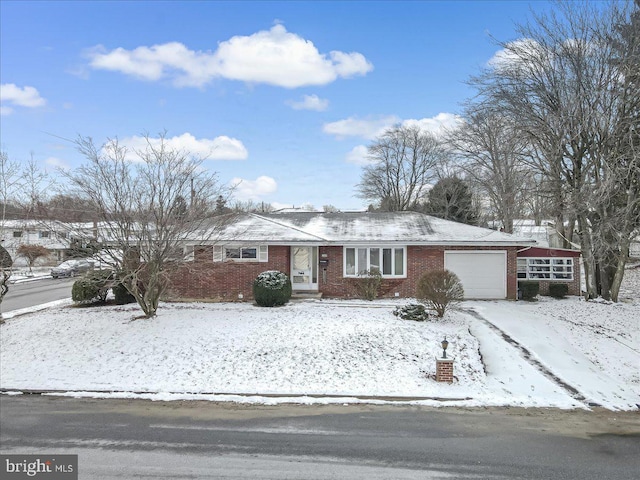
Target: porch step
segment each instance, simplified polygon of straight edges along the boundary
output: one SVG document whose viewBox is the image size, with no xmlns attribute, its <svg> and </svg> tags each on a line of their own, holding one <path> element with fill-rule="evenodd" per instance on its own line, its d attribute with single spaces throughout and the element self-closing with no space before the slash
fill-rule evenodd
<svg viewBox="0 0 640 480">
<path fill-rule="evenodd" d="M 295 301 L 296 300 L 318 300 L 322 298 L 322 292 L 312 291 L 293 291 L 292 293 L 291 300 Z"/>
</svg>

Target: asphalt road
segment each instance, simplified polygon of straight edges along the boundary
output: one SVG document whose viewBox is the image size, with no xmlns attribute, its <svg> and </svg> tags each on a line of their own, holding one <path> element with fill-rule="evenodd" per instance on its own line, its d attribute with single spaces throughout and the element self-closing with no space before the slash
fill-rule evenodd
<svg viewBox="0 0 640 480">
<path fill-rule="evenodd" d="M 26 395 L 22 396 L 0 396 L 0 453 L 78 454 L 80 479 L 181 478 L 255 479 L 479 479 L 636 479 L 640 466 L 640 417 L 637 412 L 563 411 L 548 409 L 442 409 L 390 406 L 249 406 L 203 402 L 155 402 L 136 400 L 95 400 Z"/>
<path fill-rule="evenodd" d="M 72 285 L 77 278 L 65 279 L 59 279 L 45 278 L 36 280 L 9 285 L 9 291 L 4 298 L 1 306 L 2 312 L 6 313 L 10 311 L 29 307 L 58 300 L 70 298 Z"/>
</svg>

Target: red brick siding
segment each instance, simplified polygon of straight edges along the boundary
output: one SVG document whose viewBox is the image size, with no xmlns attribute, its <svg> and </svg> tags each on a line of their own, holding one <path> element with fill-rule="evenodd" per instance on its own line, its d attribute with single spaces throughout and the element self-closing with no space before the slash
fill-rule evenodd
<svg viewBox="0 0 640 480">
<path fill-rule="evenodd" d="M 447 248 L 440 246 L 407 246 L 407 277 L 400 279 L 383 279 L 380 291 L 381 297 L 394 297 L 396 292 L 402 297 L 415 297 L 418 279 L 427 271 L 444 268 L 444 250 L 490 250 L 507 251 L 507 298 L 515 300 L 517 293 L 517 247 L 453 247 Z M 325 297 L 357 297 L 357 279 L 343 277 L 343 246 L 335 247 L 320 247 L 319 252 L 320 258 L 330 260 L 324 276 L 321 268 L 319 278 L 319 289 Z"/>
<path fill-rule="evenodd" d="M 268 262 L 235 262 L 231 261 L 223 262 L 203 261 L 188 262 L 177 272 L 171 277 L 171 287 L 167 297 L 172 298 L 235 301 L 242 295 L 244 299 L 252 299 L 252 285 L 257 275 L 267 270 L 279 270 L 289 275 L 290 255 L 290 248 L 286 246 L 270 246 L 268 252 Z"/>
<path fill-rule="evenodd" d="M 168 297 L 172 298 L 235 301 L 242 295 L 244 300 L 252 300 L 252 283 L 258 274 L 267 270 L 278 270 L 290 275 L 290 246 L 269 246 L 268 262 L 190 262 L 173 275 Z M 407 246 L 407 277 L 398 279 L 383 279 L 380 290 L 380 297 L 394 297 L 397 292 L 400 297 L 415 297 L 417 283 L 422 274 L 429 270 L 444 268 L 444 247 L 424 246 Z M 357 279 L 343 277 L 343 254 L 344 250 L 342 246 L 320 246 L 318 259 L 330 261 L 326 267 L 320 266 L 318 274 L 319 291 L 326 297 L 347 298 L 358 297 Z M 507 298 L 515 299 L 517 294 L 516 261 L 516 247 L 452 247 L 445 250 L 507 250 Z"/>
</svg>

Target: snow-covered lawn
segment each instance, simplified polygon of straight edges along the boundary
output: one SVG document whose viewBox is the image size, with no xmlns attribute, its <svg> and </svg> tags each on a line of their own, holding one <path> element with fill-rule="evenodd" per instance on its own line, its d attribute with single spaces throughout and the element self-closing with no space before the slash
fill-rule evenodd
<svg viewBox="0 0 640 480">
<path fill-rule="evenodd" d="M 584 409 L 591 401 L 612 409 L 635 409 L 640 400 L 640 337 L 639 333 L 640 303 L 637 299 L 618 305 L 587 302 L 574 298 L 563 300 L 542 299 L 538 302 L 465 302 L 464 309 L 473 309 L 532 352 L 533 358 L 580 393 L 576 395 L 546 375 L 487 324 L 464 311 L 449 312 L 444 319 L 421 323 L 400 320 L 392 314 L 394 307 L 408 301 L 311 301 L 270 309 L 244 303 L 200 304 L 162 304 L 157 318 L 132 320 L 141 313 L 137 306 L 86 308 L 58 307 L 9 319 L 0 329 L 0 388 L 15 390 L 54 390 L 115 392 L 86 395 L 136 396 L 158 399 L 201 398 L 220 400 L 272 402 L 291 401 L 318 402 L 373 401 L 363 396 L 412 397 L 410 401 L 422 404 L 544 406 Z M 435 382 L 435 357 L 441 355 L 440 342 L 445 335 L 450 343 L 448 354 L 455 358 L 455 381 L 452 385 Z M 637 280 L 640 269 L 630 275 Z M 285 395 L 275 399 L 265 394 Z M 334 398 L 310 398 L 317 395 Z"/>
</svg>

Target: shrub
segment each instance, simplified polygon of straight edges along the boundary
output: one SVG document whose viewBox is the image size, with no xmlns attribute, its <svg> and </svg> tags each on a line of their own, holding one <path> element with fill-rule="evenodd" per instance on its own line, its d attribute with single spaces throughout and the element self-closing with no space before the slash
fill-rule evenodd
<svg viewBox="0 0 640 480">
<path fill-rule="evenodd" d="M 443 316 L 447 308 L 448 308 L 463 300 L 464 296 L 464 291 L 459 279 L 453 272 L 446 270 L 436 270 L 425 273 L 418 282 L 417 289 L 417 298 L 435 311 L 439 317 Z"/>
<path fill-rule="evenodd" d="M 562 283 L 551 283 L 549 286 L 549 295 L 554 298 L 560 299 L 565 297 L 568 293 L 569 289 L 568 284 Z"/>
<path fill-rule="evenodd" d="M 521 291 L 522 295 L 522 299 L 528 301 L 534 301 L 539 293 L 539 282 L 535 281 L 519 281 L 519 287 Z"/>
<path fill-rule="evenodd" d="M 114 295 L 114 300 L 117 305 L 121 305 L 135 303 L 136 301 L 135 297 L 132 295 L 122 283 L 117 283 L 112 287 L 112 291 Z"/>
<path fill-rule="evenodd" d="M 424 305 L 419 304 L 410 304 L 400 307 L 396 307 L 393 314 L 405 320 L 421 321 L 425 321 L 429 319 L 429 314 L 426 310 Z"/>
<path fill-rule="evenodd" d="M 104 303 L 113 280 L 113 273 L 108 270 L 98 270 L 89 273 L 84 277 L 74 282 L 72 289 L 72 301 L 80 303 L 88 303 L 96 301 Z"/>
<path fill-rule="evenodd" d="M 361 298 L 371 301 L 378 297 L 379 289 L 381 284 L 382 278 L 381 272 L 377 269 L 373 269 L 368 271 L 360 273 L 358 276 L 357 285 L 358 292 Z"/>
<path fill-rule="evenodd" d="M 277 271 L 265 271 L 257 276 L 253 284 L 253 292 L 254 298 L 257 304 L 264 307 L 270 307 L 284 305 L 290 300 L 292 292 L 292 287 L 290 279 L 284 273 Z"/>
</svg>

